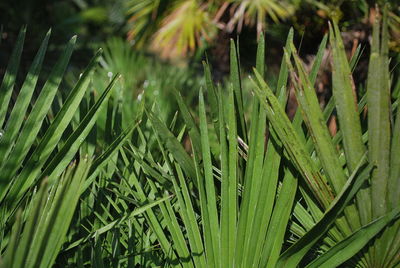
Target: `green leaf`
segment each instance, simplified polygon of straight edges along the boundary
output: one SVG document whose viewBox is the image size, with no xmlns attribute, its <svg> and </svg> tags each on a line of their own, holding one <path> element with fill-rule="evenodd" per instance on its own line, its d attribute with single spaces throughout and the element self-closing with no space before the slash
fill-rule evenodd
<svg viewBox="0 0 400 268">
<path fill-rule="evenodd" d="M 94 238 L 109 231 L 127 220 L 135 217 L 141 214 L 142 214 L 153 207 L 158 205 L 168 199 L 172 197 L 168 196 L 167 196 L 162 198 L 161 198 L 150 203 L 142 206 L 123 216 L 92 232 L 91 234 L 84 238 L 77 240 L 70 244 L 69 245 L 65 250 L 66 251 L 78 246 L 82 243 L 86 241 L 90 238 Z"/>
<path fill-rule="evenodd" d="M 287 167 L 285 170 L 285 176 L 277 199 L 275 204 L 271 221 L 269 225 L 268 234 L 265 241 L 267 241 L 264 254 L 264 256 L 268 256 L 268 259 L 264 258 L 262 261 L 261 266 L 266 267 L 275 267 L 279 257 L 285 238 L 285 234 L 287 230 L 288 224 L 290 218 L 295 197 L 296 196 L 298 180 Z"/>
<path fill-rule="evenodd" d="M 116 138 L 114 140 L 101 155 L 94 160 L 89 173 L 88 178 L 85 182 L 81 190 L 83 192 L 89 187 L 99 173 L 111 159 L 121 148 L 125 143 L 131 136 L 131 133 L 135 130 L 139 123 L 134 123 L 124 131 Z"/>
<path fill-rule="evenodd" d="M 259 37 L 257 49 L 256 62 L 256 68 L 263 77 L 264 77 L 265 73 L 265 66 L 266 68 L 265 61 L 265 38 L 263 33 L 261 33 L 261 34 Z"/>
<path fill-rule="evenodd" d="M 82 159 L 76 168 L 74 163 L 65 172 L 62 178 L 48 191 L 47 180 L 43 182 L 38 192 L 34 195 L 32 207 L 28 214 L 22 233 L 21 239 L 15 245 L 15 247 L 8 247 L 5 258 L 7 267 L 51 267 L 59 253 L 74 214 L 80 195 L 76 194 L 90 167 L 90 160 L 86 159 Z"/>
<path fill-rule="evenodd" d="M 336 149 L 324 119 L 323 116 L 316 93 L 305 71 L 301 61 L 293 45 L 292 50 L 298 77 L 296 74 L 293 67 L 289 61 L 288 64 L 291 71 L 291 76 L 295 89 L 295 93 L 305 122 L 308 128 L 316 150 L 318 155 L 318 159 L 321 163 L 324 171 L 327 175 L 327 179 L 334 190 L 336 194 L 341 190 L 346 181 L 346 177 L 339 159 L 339 154 Z M 352 229 L 354 230 L 360 227 L 358 212 L 353 205 L 345 210 L 345 214 Z M 351 234 L 351 230 L 346 222 L 343 221 L 340 225 L 340 228 L 343 233 L 347 235 Z"/>
<path fill-rule="evenodd" d="M 97 63 L 97 61 L 101 54 L 99 50 L 91 61 L 74 88 L 71 92 L 63 105 L 41 140 L 38 146 L 32 154 L 18 177 L 17 178 L 6 198 L 11 203 L 16 199 L 22 196 L 28 188 L 32 186 L 36 181 L 41 169 L 59 142 L 65 130 L 72 119 L 84 95 L 90 80 L 90 74 Z"/>
<path fill-rule="evenodd" d="M 400 187 L 398 187 L 399 183 L 400 173 L 400 110 L 398 107 L 397 111 L 395 123 L 393 129 L 391 149 L 390 156 L 390 177 L 388 181 L 388 193 L 389 207 L 392 209 L 398 204 L 400 203 Z"/>
<path fill-rule="evenodd" d="M 298 136 L 280 103 L 271 90 L 261 77 L 255 69 L 257 83 L 254 82 L 254 87 L 255 93 L 260 100 L 261 104 L 265 109 L 267 113 L 267 117 L 270 121 L 275 131 L 288 153 L 292 162 L 301 174 L 317 199 L 323 206 L 327 207 L 333 198 L 331 191 L 312 161 L 308 155 L 306 149 Z"/>
<path fill-rule="evenodd" d="M 335 100 L 339 121 L 343 135 L 344 150 L 348 164 L 349 171 L 352 172 L 359 161 L 365 152 L 365 148 L 362 142 L 361 135 L 362 137 L 360 121 L 358 114 L 358 110 L 356 104 L 356 100 L 350 68 L 346 56 L 343 43 L 338 26 L 334 22 L 333 29 L 330 26 L 330 42 L 333 49 L 333 64 L 332 68 L 333 94 Z"/>
<path fill-rule="evenodd" d="M 387 19 L 384 19 L 382 31 L 380 29 L 380 21 L 377 17 L 373 29 L 373 38 L 371 50 L 368 74 L 367 89 L 368 125 L 368 143 L 369 161 L 376 164 L 377 168 L 373 171 L 371 179 L 372 215 L 374 219 L 385 214 L 387 207 L 386 197 L 387 195 L 387 183 L 389 176 L 389 165 L 391 136 L 390 115 L 390 87 L 388 49 L 388 40 Z M 380 37 L 382 34 L 382 40 Z"/>
<path fill-rule="evenodd" d="M 31 202 L 33 203 L 32 206 L 31 211 L 25 223 L 24 232 L 18 246 L 19 246 L 18 250 L 14 249 L 16 254 L 18 257 L 13 256 L 13 267 L 22 267 L 28 256 L 30 249 L 30 245 L 35 235 L 35 230 L 40 222 L 40 215 L 45 204 L 46 193 L 48 183 L 45 179 L 41 184 L 40 188 L 38 192 L 33 198 Z"/>
<path fill-rule="evenodd" d="M 250 129 L 250 141 L 244 180 L 244 191 L 242 194 L 242 200 L 240 208 L 237 234 L 236 259 L 236 263 L 243 266 L 249 266 L 248 262 L 252 262 L 249 250 L 253 227 L 254 219 L 255 221 L 254 215 L 257 211 L 257 202 L 259 198 L 260 188 L 262 181 L 262 169 L 264 157 L 264 139 L 266 131 L 266 115 L 264 110 L 259 108 L 259 102 L 256 97 L 253 100 L 252 116 L 253 120 Z M 257 65 L 263 74 L 264 68 L 265 49 L 264 40 L 260 38 L 257 51 Z"/>
<path fill-rule="evenodd" d="M 42 64 L 46 51 L 48 42 L 50 35 L 50 30 L 42 42 L 41 46 L 34 59 L 19 93 L 16 101 L 8 119 L 6 125 L 2 139 L 0 141 L 0 163 L 2 163 L 8 156 L 11 149 L 13 145 L 23 122 L 26 112 L 31 101 L 32 96 L 35 89 L 40 72 Z"/>
<path fill-rule="evenodd" d="M 236 108 L 235 110 L 237 114 L 238 126 L 238 135 L 243 138 L 244 142 L 247 143 L 247 129 L 245 121 L 244 112 L 243 96 L 241 83 L 240 70 L 238 55 L 234 41 L 231 38 L 230 45 L 230 81 L 232 85 L 235 95 L 235 102 Z"/>
<path fill-rule="evenodd" d="M 237 130 L 234 106 L 234 94 L 231 88 L 226 105 L 222 100 L 222 95 L 219 99 L 219 124 L 221 160 L 221 219 L 220 223 L 221 233 L 221 263 L 226 264 L 230 267 L 234 266 L 235 254 L 235 250 L 237 235 L 237 218 L 238 202 L 237 198 L 238 194 L 237 179 L 238 157 L 238 153 Z M 224 112 L 227 105 L 227 114 L 228 133 L 226 133 Z"/>
<path fill-rule="evenodd" d="M 320 160 L 329 180 L 336 192 L 339 192 L 346 181 L 346 177 L 339 162 L 338 153 L 335 148 L 328 129 L 325 123 L 315 90 L 305 71 L 301 61 L 296 51 L 293 45 L 292 49 L 295 62 L 296 71 L 289 60 L 287 63 L 290 70 L 292 82 L 295 88 L 296 97 L 298 101 L 304 119 L 307 126 L 310 131 L 310 135 L 313 140 Z"/>
<path fill-rule="evenodd" d="M 275 93 L 278 95 L 280 94 L 280 91 L 282 91 L 282 88 L 286 88 L 288 77 L 288 70 L 286 62 L 284 58 L 283 58 L 281 62 L 279 75 L 278 77 L 278 81 Z M 293 41 L 293 39 L 294 33 L 293 28 L 290 28 L 286 41 L 286 43 L 285 48 L 289 55 L 291 53 L 290 48 L 291 50 L 290 45 Z"/>
<path fill-rule="evenodd" d="M 205 191 L 207 203 L 207 207 L 206 208 L 208 216 L 209 221 L 210 231 L 212 235 L 210 244 L 212 248 L 207 250 L 207 254 L 213 254 L 214 264 L 215 268 L 220 266 L 220 253 L 219 244 L 220 238 L 219 223 L 217 209 L 216 197 L 213 174 L 212 173 L 212 166 L 210 148 L 209 140 L 208 135 L 208 128 L 206 118 L 204 103 L 204 99 L 203 95 L 202 90 L 200 90 L 199 97 L 199 108 L 200 128 L 203 163 L 204 163 L 204 178 L 200 177 L 197 179 L 204 180 Z"/>
<path fill-rule="evenodd" d="M 159 204 L 160 210 L 163 217 L 163 221 L 167 228 L 170 234 L 170 236 L 173 242 L 173 246 L 178 256 L 183 267 L 193 267 L 192 261 L 187 261 L 190 257 L 190 253 L 187 246 L 185 239 L 180 226 L 179 225 L 178 220 L 172 208 L 171 203 L 169 199 L 164 202 Z M 150 179 L 148 182 L 153 192 L 158 193 L 157 189 L 154 183 Z"/>
<path fill-rule="evenodd" d="M 352 56 L 349 63 L 350 68 L 353 73 L 364 51 L 364 48 L 361 48 L 361 44 L 359 45 L 358 45 L 356 50 Z"/>
<path fill-rule="evenodd" d="M 178 162 L 188 176 L 193 179 L 193 178 L 197 178 L 193 161 L 189 156 L 181 144 L 165 125 L 157 116 L 150 112 L 149 111 L 148 115 L 150 122 L 151 122 L 155 132 L 159 135 L 166 147 L 171 153 Z"/>
<path fill-rule="evenodd" d="M 342 135 L 343 135 L 343 146 L 346 159 L 347 168 L 350 174 L 354 171 L 355 167 L 366 151 L 362 138 L 361 126 L 358 111 L 354 85 L 349 64 L 347 60 L 343 42 L 341 38 L 339 29 L 336 23 L 334 23 L 333 28 L 330 25 L 330 43 L 332 47 L 333 66 L 332 67 L 333 95 L 335 100 L 338 119 Z M 362 189 L 357 196 L 357 203 L 359 210 L 361 224 L 365 224 L 369 222 L 371 218 L 371 210 L 370 189 Z"/>
<path fill-rule="evenodd" d="M 177 90 L 173 90 L 173 91 L 183 118 L 187 127 L 192 143 L 195 152 L 201 152 L 201 148 L 200 133 L 198 128 L 190 112 L 181 95 Z"/>
<path fill-rule="evenodd" d="M 175 179 L 173 180 L 175 192 L 176 196 L 177 196 L 180 208 L 179 211 L 182 216 L 183 221 L 185 226 L 187 230 L 187 234 L 191 249 L 191 255 L 194 261 L 195 267 L 205 267 L 207 262 L 206 261 L 206 256 L 204 252 L 204 247 L 201 239 L 201 235 L 198 223 L 197 223 L 195 210 L 192 203 L 186 182 L 181 169 L 176 163 L 175 166 L 179 180 L 179 186 Z"/>
<path fill-rule="evenodd" d="M 370 242 L 372 238 L 376 236 L 379 232 L 396 219 L 400 217 L 400 208 L 397 208 L 383 216 L 362 227 L 350 236 L 340 242 L 333 247 L 328 251 L 322 255 L 306 266 L 306 267 L 310 268 L 325 267 L 337 267 L 346 261 L 354 256 L 366 245 Z"/>
<path fill-rule="evenodd" d="M 111 93 L 113 87 L 120 76 L 117 73 L 114 77 L 99 99 L 93 107 L 89 111 L 77 128 L 68 138 L 66 142 L 59 152 L 55 156 L 52 160 L 46 167 L 42 174 L 45 175 L 51 174 L 50 177 L 54 175 L 60 174 L 65 167 L 73 158 L 81 145 L 89 133 L 95 123 L 100 111 L 104 106 L 108 99 Z M 51 179 L 49 182 L 52 183 Z"/>
<path fill-rule="evenodd" d="M 210 107 L 212 119 L 216 133 L 218 138 L 220 134 L 218 130 L 220 129 L 219 124 L 220 124 L 219 119 L 219 110 L 218 101 L 219 101 L 216 89 L 212 80 L 212 77 L 210 67 L 208 63 L 208 61 L 203 61 L 203 63 L 204 77 L 205 77 L 208 100 Z"/>
<path fill-rule="evenodd" d="M 3 259 L 0 263 L 0 267 L 2 268 L 6 268 L 11 267 L 12 263 L 16 258 L 17 250 L 21 231 L 23 222 L 22 221 L 22 215 L 21 217 L 22 211 L 20 210 L 17 212 L 15 224 L 13 226 L 11 232 L 11 236 L 9 242 L 8 247 L 2 257 Z"/>
<path fill-rule="evenodd" d="M 372 218 L 375 219 L 387 213 L 389 205 L 388 185 L 390 181 L 390 170 L 391 122 L 391 101 L 390 86 L 389 63 L 389 50 L 388 45 L 389 41 L 388 30 L 388 10 L 385 6 L 382 26 L 379 15 L 376 16 L 372 35 L 372 43 L 368 73 L 367 90 L 368 124 L 368 143 L 369 161 L 376 164 L 376 169 L 372 171 L 371 182 L 371 196 Z M 383 264 L 384 255 L 389 251 L 386 247 L 398 233 L 394 228 L 391 228 L 375 241 L 373 252 L 374 260 L 374 264 L 378 265 Z M 393 206 L 397 207 L 397 203 Z"/>
<path fill-rule="evenodd" d="M 64 241 L 71 222 L 73 218 L 74 212 L 80 198 L 78 193 L 82 183 L 86 177 L 90 167 L 91 159 L 82 158 L 76 168 L 70 173 L 67 171 L 63 181 L 59 185 L 60 189 L 56 192 L 53 200 L 53 204 L 49 209 L 46 221 L 46 228 L 39 230 L 44 233 L 42 245 L 37 255 L 39 258 L 34 266 L 39 267 L 51 267 L 59 253 L 59 252 Z M 31 242 L 34 244 L 36 243 L 35 239 Z M 51 176 L 49 179 L 54 181 L 57 179 L 51 179 Z M 35 256 L 34 251 L 31 256 Z M 68 174 L 72 174 L 69 177 Z"/>
<path fill-rule="evenodd" d="M 369 177 L 370 173 L 374 166 L 370 164 L 359 172 L 359 170 L 365 162 L 366 157 L 364 156 L 361 160 L 358 166 L 346 183 L 339 195 L 334 200 L 321 219 L 301 238 L 281 255 L 276 267 L 296 267 L 304 256 L 311 248 L 325 233 L 335 221 L 347 205 L 353 198 L 357 192 Z"/>
<path fill-rule="evenodd" d="M 16 44 L 13 50 L 5 73 L 0 88 L 0 127 L 2 127 L 6 116 L 10 100 L 17 75 L 18 70 L 24 42 L 25 38 L 26 31 L 26 27 L 22 27 L 18 35 Z"/>
<path fill-rule="evenodd" d="M 0 196 L 3 196 L 5 190 L 7 185 L 25 157 L 33 143 L 42 125 L 44 118 L 48 112 L 63 76 L 72 53 L 76 39 L 75 35 L 70 41 L 67 46 L 64 53 L 56 64 L 41 91 L 39 96 L 26 120 L 8 160 L 1 163 L 1 168 L 3 171 L 0 175 L 0 186 Z"/>
<path fill-rule="evenodd" d="M 267 248 L 275 246 L 271 243 L 267 242 L 266 237 L 275 236 L 273 228 L 270 228 L 270 221 L 274 210 L 274 206 L 276 199 L 276 195 L 280 173 L 279 171 L 281 163 L 281 145 L 279 141 L 275 141 L 271 136 L 268 141 L 266 154 L 264 159 L 262 185 L 261 183 L 259 199 L 257 203 L 259 216 L 256 217 L 254 227 L 252 231 L 252 238 L 257 242 L 252 244 L 248 254 L 254 255 L 253 260 L 253 266 L 262 265 L 266 263 L 270 256 L 270 250 Z"/>
<path fill-rule="evenodd" d="M 318 72 L 320 69 L 323 58 L 325 51 L 328 38 L 329 37 L 325 34 L 319 46 L 318 51 L 315 58 L 309 77 L 310 82 L 313 87 L 315 83 L 317 78 Z"/>
</svg>

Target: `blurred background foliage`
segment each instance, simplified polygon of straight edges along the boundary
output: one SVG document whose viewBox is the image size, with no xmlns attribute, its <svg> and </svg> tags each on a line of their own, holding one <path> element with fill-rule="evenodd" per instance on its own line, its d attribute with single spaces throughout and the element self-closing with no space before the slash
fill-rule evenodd
<svg viewBox="0 0 400 268">
<path fill-rule="evenodd" d="M 327 20 L 332 19 L 340 21 L 344 34 L 343 38 L 351 54 L 360 45 L 368 51 L 371 28 L 375 12 L 375 1 L 365 0 L 335 1 L 321 0 L 195 0 L 18 0 L 10 1 L 0 1 L 1 46 L 0 57 L 1 62 L 6 62 L 21 27 L 27 24 L 28 28 L 22 63 L 27 61 L 27 66 L 36 48 L 48 30 L 52 28 L 53 35 L 48 60 L 51 61 L 64 43 L 73 35 L 78 35 L 77 49 L 72 59 L 70 69 L 75 76 L 91 57 L 97 48 L 105 45 L 108 59 L 103 61 L 104 79 L 108 79 L 107 73 L 117 71 L 125 73 L 124 78 L 133 97 L 137 99 L 147 80 L 142 77 L 153 76 L 172 87 L 180 87 L 186 85 L 201 84 L 201 61 L 207 57 L 214 69 L 213 74 L 215 80 L 222 82 L 229 72 L 229 39 L 240 39 L 239 46 L 242 67 L 247 71 L 252 64 L 246 60 L 254 58 L 256 49 L 257 36 L 264 32 L 268 41 L 266 57 L 272 74 L 279 69 L 281 50 L 290 27 L 294 27 L 298 34 L 295 38 L 295 43 L 301 44 L 299 53 L 306 62 L 313 60 L 307 55 L 314 55 L 317 45 L 328 30 Z M 391 4 L 389 23 L 391 27 L 392 37 L 390 45 L 392 50 L 400 51 L 400 9 L 397 0 L 388 0 Z M 174 83 L 168 82 L 170 71 L 177 77 Z M 0 66 L 0 74 L 4 73 L 4 68 Z M 190 86 L 185 93 L 190 94 Z M 171 70 L 170 65 L 176 65 Z"/>
<path fill-rule="evenodd" d="M 370 20 L 374 13 L 376 1 L 364 0 L 352 0 L 348 1 L 340 0 L 286 0 L 282 1 L 272 0 L 139 0 L 64 0 L 57 1 L 45 0 L 22 0 L 10 1 L 6 0 L 0 2 L 0 8 L 2 15 L 0 20 L 3 31 L 2 39 L 15 38 L 16 34 L 22 25 L 29 25 L 30 38 L 35 41 L 41 40 L 41 33 L 46 33 L 49 27 L 54 29 L 54 39 L 60 43 L 68 39 L 70 34 L 77 34 L 80 38 L 80 44 L 86 48 L 104 41 L 111 36 L 126 37 L 134 47 L 158 52 L 165 57 L 175 58 L 179 55 L 183 56 L 194 55 L 197 50 L 215 45 L 219 35 L 227 33 L 233 36 L 243 34 L 242 42 L 246 42 L 247 37 L 255 32 L 259 35 L 263 31 L 284 39 L 287 32 L 281 33 L 281 29 L 292 26 L 309 37 L 317 38 L 327 31 L 327 19 L 338 19 L 343 27 L 353 28 L 362 25 L 368 28 L 371 24 Z M 383 2 L 389 2 L 393 5 L 390 14 L 390 23 L 395 34 L 393 40 L 398 39 L 400 21 L 398 0 L 388 0 Z M 395 41 L 391 47 L 399 46 Z"/>
</svg>

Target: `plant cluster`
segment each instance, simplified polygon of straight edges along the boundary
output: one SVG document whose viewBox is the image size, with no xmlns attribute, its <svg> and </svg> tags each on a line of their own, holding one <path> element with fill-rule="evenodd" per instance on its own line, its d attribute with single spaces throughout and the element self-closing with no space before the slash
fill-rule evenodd
<svg viewBox="0 0 400 268">
<path fill-rule="evenodd" d="M 264 36 L 260 35 L 251 89 L 251 116 L 247 117 L 237 47 L 233 40 L 230 45 L 230 78 L 226 88 L 213 83 L 209 63 L 204 62 L 205 86 L 200 88 L 198 96 L 198 111 L 192 111 L 180 91 L 171 88 L 178 112 L 170 116 L 163 116 L 163 106 L 157 106 L 158 97 L 154 95 L 155 90 L 163 90 L 165 84 L 146 90 L 139 101 L 130 95 L 138 80 L 126 69 L 133 70 L 130 59 L 141 60 L 141 56 L 131 54 L 115 40 L 108 43 L 104 52 L 99 49 L 66 97 L 58 90 L 70 59 L 76 39 L 72 38 L 44 83 L 38 83 L 50 33 L 46 35 L 21 86 L 17 83 L 18 69 L 24 42 L 25 29 L 21 30 L 0 87 L 0 124 L 2 128 L 0 139 L 0 267 L 156 267 L 160 266 L 187 267 L 336 267 L 341 265 L 356 267 L 396 267 L 400 265 L 400 155 L 400 81 L 390 72 L 388 14 L 385 8 L 383 19 L 376 15 L 369 64 L 368 79 L 358 97 L 351 73 L 360 58 L 361 49 L 347 59 L 338 25 L 334 21 L 320 45 L 310 72 L 306 71 L 293 43 L 293 29 L 289 32 L 276 85 L 265 82 L 266 69 Z M 331 48 L 332 68 L 332 99 L 321 109 L 314 87 L 328 40 Z M 299 107 L 292 121 L 285 113 L 289 89 L 293 87 Z M 336 121 L 337 131 L 331 131 L 326 124 L 330 120 Z"/>
<path fill-rule="evenodd" d="M 373 5 L 366 0 L 342 1 L 344 0 L 326 1 L 306 0 L 308 1 L 288 0 L 281 1 L 273 0 L 247 0 L 243 1 L 231 0 L 171 0 L 165 1 L 155 0 L 130 0 L 125 3 L 126 13 L 129 17 L 128 22 L 128 39 L 132 41 L 134 45 L 140 48 L 147 46 L 165 58 L 173 59 L 185 55 L 192 54 L 198 49 L 203 49 L 209 45 L 215 45 L 217 37 L 221 32 L 231 34 L 235 32 L 240 33 L 245 26 L 256 29 L 257 36 L 266 31 L 276 32 L 284 20 L 289 20 L 297 29 L 303 31 L 305 27 L 315 34 L 321 35 L 326 29 L 326 19 L 342 19 L 346 25 L 363 24 L 365 29 L 370 27 L 369 14 L 376 12 Z M 400 19 L 396 1 L 385 1 L 393 3 L 393 8 L 389 15 L 389 24 L 395 37 L 399 36 Z M 394 39 L 391 46 L 398 49 L 399 43 Z M 271 21 L 277 25 L 275 31 Z"/>
</svg>

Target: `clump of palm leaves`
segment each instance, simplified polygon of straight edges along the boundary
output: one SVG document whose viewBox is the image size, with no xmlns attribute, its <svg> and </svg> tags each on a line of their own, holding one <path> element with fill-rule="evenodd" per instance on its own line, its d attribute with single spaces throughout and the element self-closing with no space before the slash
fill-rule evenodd
<svg viewBox="0 0 400 268">
<path fill-rule="evenodd" d="M 185 267 L 254 267 L 295 267 L 299 265 L 310 267 L 333 267 L 348 262 L 360 267 L 392 267 L 398 264 L 398 218 L 400 214 L 396 191 L 398 183 L 398 123 L 397 98 L 391 103 L 389 70 L 387 20 L 386 15 L 383 24 L 377 19 L 375 24 L 367 92 L 358 104 L 350 72 L 357 59 L 347 60 L 338 26 L 334 22 L 329 36 L 332 49 L 333 81 L 333 97 L 325 109 L 321 110 L 313 87 L 327 41 L 327 36 L 322 42 L 310 75 L 306 72 L 292 42 L 292 32 L 289 36 L 277 85 L 272 89 L 264 80 L 264 42 L 260 42 L 254 80 L 254 96 L 250 123 L 245 119 L 239 69 L 235 45 L 231 45 L 231 83 L 227 93 L 216 88 L 211 81 L 207 63 L 205 69 L 210 116 L 207 120 L 203 90 L 199 95 L 199 125 L 195 121 L 180 96 L 176 94 L 182 116 L 185 120 L 185 127 L 177 132 L 177 138 L 155 114 L 149 111 L 148 115 L 155 132 L 162 157 L 156 162 L 157 156 L 150 152 L 144 153 L 133 145 L 127 150 L 139 160 L 142 179 L 134 183 L 135 189 L 144 188 L 149 196 L 176 196 L 160 205 L 161 219 L 152 217 L 146 211 L 149 226 L 154 232 L 168 264 L 174 266 L 179 264 Z M 300 107 L 292 122 L 285 114 L 288 76 L 290 76 Z M 331 136 L 326 123 L 333 113 L 338 113 L 339 131 Z M 180 141 L 188 133 L 191 143 L 191 155 L 186 152 Z M 210 148 L 210 135 L 218 136 L 218 148 Z M 360 115 L 367 104 L 369 123 Z M 287 247 L 286 240 L 290 228 L 293 244 Z M 264 139 L 268 128 L 269 139 Z M 395 122 L 392 130 L 389 122 Z"/>
<path fill-rule="evenodd" d="M 289 33 L 276 86 L 265 83 L 265 44 L 262 35 L 259 43 L 252 90 L 251 119 L 246 117 L 238 56 L 235 43 L 231 41 L 231 76 L 226 91 L 212 82 L 210 67 L 204 62 L 206 85 L 199 92 L 199 110 L 195 117 L 179 92 L 173 91 L 180 113 L 171 119 L 161 118 L 160 111 L 151 103 L 138 111 L 129 127 L 121 127 L 122 108 L 108 101 L 108 109 L 101 110 L 116 80 L 112 81 L 99 98 L 81 88 L 93 88 L 90 79 L 97 55 L 64 102 L 61 98 L 57 115 L 39 126 L 50 110 L 49 100 L 36 124 L 29 124 L 36 105 L 26 111 L 32 96 L 21 98 L 27 90 L 22 87 L 12 109 L 3 108 L 6 122 L 0 148 L 10 148 L 0 165 L 16 167 L 2 179 L 1 255 L 6 267 L 20 267 L 26 259 L 29 267 L 38 264 L 48 267 L 55 262 L 58 266 L 133 267 L 177 266 L 182 267 L 334 267 L 344 264 L 360 267 L 394 267 L 399 264 L 400 241 L 399 168 L 400 113 L 398 107 L 398 90 L 392 84 L 389 69 L 387 15 L 381 24 L 379 16 L 375 22 L 366 93 L 358 100 L 351 72 L 357 62 L 358 51 L 351 60 L 347 60 L 337 23 L 330 27 L 329 40 L 332 51 L 332 65 L 333 97 L 322 110 L 319 104 L 313 87 L 328 40 L 326 35 L 322 41 L 310 73 L 306 72 L 293 43 L 293 30 Z M 0 100 L 8 105 L 12 90 L 23 37 L 22 33 L 3 82 Z M 285 113 L 290 85 L 294 87 L 299 107 L 294 119 L 290 120 Z M 16 150 L 25 127 L 29 133 L 39 128 L 25 155 L 19 155 Z M 8 125 L 20 121 L 21 130 L 10 140 Z M 327 121 L 337 114 L 338 131 L 329 133 Z M 72 159 L 80 159 L 77 167 L 66 168 Z M 83 99 L 78 115 L 74 119 L 74 113 Z M 48 86 L 53 89 L 55 78 L 51 78 Z M 103 137 L 96 131 L 100 127 L 104 129 Z M 38 242 L 29 244 L 29 237 Z M 27 80 L 35 73 L 30 70 Z M 11 161 L 12 154 L 19 162 Z M 41 92 L 48 92 L 46 84 Z M 23 115 L 29 114 L 24 123 Z M 62 74 L 54 75 L 60 80 Z"/>
<path fill-rule="evenodd" d="M 137 124 L 133 123 L 123 131 L 118 124 L 118 112 L 107 116 L 107 121 L 120 132 L 107 132 L 113 134 L 106 144 L 99 144 L 97 140 L 104 140 L 96 135 L 99 114 L 106 113 L 105 105 L 119 76 L 117 73 L 106 88 L 94 93 L 89 91 L 94 70 L 101 54 L 100 49 L 95 55 L 65 99 L 59 89 L 76 41 L 76 36 L 71 39 L 44 83 L 39 83 L 42 65 L 50 36 L 50 31 L 45 37 L 20 88 L 16 90 L 19 65 L 23 48 L 26 29 L 22 29 L 4 75 L 0 90 L 0 122 L 1 128 L 0 147 L 1 155 L 0 164 L 2 171 L 0 175 L 0 202 L 1 206 L 0 243 L 1 257 L 4 252 L 4 262 L 2 267 L 51 267 L 58 255 L 63 244 L 81 194 L 91 185 L 91 180 L 113 156 Z M 66 169 L 68 165 L 80 158 L 77 170 L 72 167 Z M 97 156 L 91 166 L 88 162 L 96 154 Z M 57 99 L 57 105 L 52 103 Z"/>
<path fill-rule="evenodd" d="M 222 32 L 230 34 L 234 31 L 240 33 L 244 26 L 255 28 L 258 36 L 269 29 L 267 26 L 270 21 L 276 24 L 288 19 L 303 31 L 307 25 L 314 23 L 320 32 L 325 29 L 325 19 L 339 19 L 344 17 L 346 25 L 358 24 L 362 23 L 369 28 L 368 18 L 373 17 L 376 12 L 375 8 L 366 0 L 348 1 L 339 0 L 335 1 L 323 1 L 309 0 L 305 1 L 287 0 L 283 1 L 269 0 L 246 0 L 242 1 L 230 0 L 219 1 L 191 0 L 173 0 L 167 1 L 139 0 L 128 0 L 125 6 L 129 24 L 128 37 L 138 48 L 151 47 L 152 51 L 158 52 L 161 56 L 173 60 L 183 56 L 192 55 L 195 50 L 205 48 L 216 40 L 216 36 Z M 399 14 L 395 1 L 385 1 L 392 4 L 388 23 L 393 33 L 393 38 L 390 48 L 398 50 L 398 38 Z M 314 19 L 307 16 L 310 11 L 315 13 Z M 319 16 L 323 20 L 314 20 Z"/>
<path fill-rule="evenodd" d="M 225 1 L 200 1 L 196 0 L 164 1 L 157 1 L 147 0 L 143 1 L 131 0 L 126 3 L 127 13 L 130 17 L 129 22 L 132 24 L 128 34 L 128 39 L 133 40 L 140 48 L 150 40 L 153 50 L 160 52 L 162 56 L 173 59 L 179 56 L 194 52 L 195 48 L 202 47 L 216 36 L 218 29 L 231 32 L 236 28 L 240 32 L 244 25 L 255 25 L 259 34 L 265 30 L 267 18 L 271 18 L 275 22 L 286 18 L 293 13 L 295 4 L 290 1 L 262 0 L 252 1 L 237 1 L 233 0 Z M 222 21 L 223 13 L 231 13 L 229 21 Z"/>
</svg>

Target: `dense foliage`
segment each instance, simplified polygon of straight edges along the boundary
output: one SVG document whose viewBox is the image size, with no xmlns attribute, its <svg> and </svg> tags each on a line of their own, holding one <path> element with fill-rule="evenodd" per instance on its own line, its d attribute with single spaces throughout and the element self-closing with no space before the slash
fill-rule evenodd
<svg viewBox="0 0 400 268">
<path fill-rule="evenodd" d="M 289 30 L 278 74 L 274 82 L 267 80 L 266 46 L 264 35 L 260 32 L 255 67 L 249 80 L 243 80 L 237 42 L 230 40 L 230 76 L 224 84 L 215 85 L 208 61 L 203 62 L 204 78 L 198 78 L 194 70 L 166 65 L 145 54 L 132 51 L 130 46 L 119 39 L 110 39 L 96 53 L 82 73 L 68 67 L 77 38 L 72 36 L 53 67 L 46 66 L 45 58 L 51 33 L 46 34 L 28 70 L 20 69 L 26 29 L 22 28 L 17 38 L 0 86 L 0 267 L 221 267 L 398 267 L 400 263 L 400 111 L 399 106 L 400 80 L 396 76 L 398 56 L 389 59 L 390 13 L 386 7 L 382 16 L 375 14 L 367 79 L 356 86 L 352 74 L 363 52 L 359 46 L 348 59 L 337 21 L 329 23 L 329 35 L 324 35 L 309 71 L 305 66 L 294 44 L 294 30 Z M 332 98 L 321 108 L 314 87 L 325 57 L 331 60 Z M 286 113 L 290 94 L 295 95 L 299 107 L 292 119 Z M 190 105 L 198 102 L 198 110 Z"/>
</svg>

